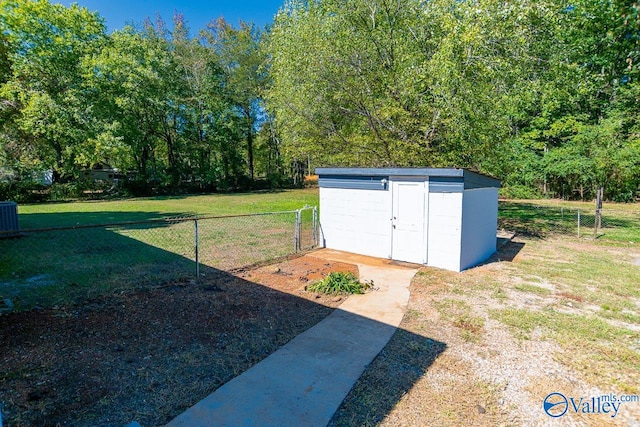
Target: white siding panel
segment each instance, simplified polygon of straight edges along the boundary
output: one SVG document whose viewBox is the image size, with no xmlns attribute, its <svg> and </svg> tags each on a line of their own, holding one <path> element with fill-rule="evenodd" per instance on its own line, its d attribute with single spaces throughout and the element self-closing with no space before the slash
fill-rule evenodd
<svg viewBox="0 0 640 427">
<path fill-rule="evenodd" d="M 462 193 L 429 193 L 428 232 L 428 250 L 427 265 L 455 271 L 460 271 L 460 253 L 462 221 Z"/>
<path fill-rule="evenodd" d="M 324 188 L 320 187 L 320 223 L 324 247 L 383 258 L 389 258 L 391 245 L 391 197 L 389 191 L 351 189 Z"/>
<path fill-rule="evenodd" d="M 489 258 L 496 250 L 497 217 L 498 199 L 498 188 L 485 188 L 477 189 L 465 190 L 463 194 L 463 209 L 464 215 L 462 223 L 462 229 L 461 270 L 471 267 Z"/>
</svg>

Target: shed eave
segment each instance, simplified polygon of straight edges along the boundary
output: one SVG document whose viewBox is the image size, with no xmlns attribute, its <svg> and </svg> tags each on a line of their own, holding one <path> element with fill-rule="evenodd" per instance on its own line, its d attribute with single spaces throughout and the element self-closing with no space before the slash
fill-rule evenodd
<svg viewBox="0 0 640 427">
<path fill-rule="evenodd" d="M 325 177 L 378 177 L 382 178 L 405 177 L 415 177 L 450 179 L 460 179 L 464 184 L 464 189 L 483 188 L 500 188 L 501 184 L 500 180 L 487 175 L 458 168 L 316 168 L 315 172 L 320 178 Z"/>
<path fill-rule="evenodd" d="M 457 177 L 464 177 L 464 170 L 455 168 L 315 168 L 316 175 L 331 175 L 354 176 L 401 176 L 424 177 L 434 176 Z"/>
</svg>

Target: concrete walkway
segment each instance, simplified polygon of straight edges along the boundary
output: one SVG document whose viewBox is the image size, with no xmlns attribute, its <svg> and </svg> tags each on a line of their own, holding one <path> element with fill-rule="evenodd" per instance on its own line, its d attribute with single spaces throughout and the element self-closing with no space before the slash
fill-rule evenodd
<svg viewBox="0 0 640 427">
<path fill-rule="evenodd" d="M 324 249 L 306 256 L 355 264 L 359 267 L 361 280 L 372 281 L 377 290 L 366 294 L 350 296 L 343 304 L 324 320 L 295 338 L 270 356 L 229 382 L 173 420 L 166 426 L 290 426 L 326 426 L 345 397 L 366 368 L 387 343 L 402 320 L 409 298 L 408 285 L 419 267 L 414 265 L 399 265 L 394 262 Z"/>
</svg>

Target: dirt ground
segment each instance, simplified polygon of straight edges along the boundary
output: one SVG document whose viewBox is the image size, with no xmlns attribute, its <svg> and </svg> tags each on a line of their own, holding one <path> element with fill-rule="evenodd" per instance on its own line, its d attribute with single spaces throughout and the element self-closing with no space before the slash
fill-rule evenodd
<svg viewBox="0 0 640 427">
<path fill-rule="evenodd" d="M 601 366 L 616 363 L 610 360 L 586 360 L 586 369 L 579 371 L 564 362 L 571 358 L 578 359 L 586 353 L 584 348 L 564 348 L 537 328 L 524 340 L 506 325 L 492 318 L 490 311 L 507 307 L 527 306 L 534 310 L 544 310 L 550 304 L 557 306 L 559 301 L 576 310 L 577 301 L 568 299 L 566 293 L 551 291 L 546 299 L 515 290 L 520 279 L 512 275 L 521 261 L 533 257 L 537 252 L 531 249 L 538 241 L 517 239 L 505 245 L 485 264 L 458 274 L 430 268 L 423 268 L 411 283 L 409 307 L 398 330 L 389 343 L 368 367 L 335 414 L 329 426 L 536 426 L 540 425 L 561 426 L 640 426 L 640 403 L 624 403 L 615 418 L 607 414 L 570 413 L 559 419 L 553 419 L 543 412 L 543 401 L 550 392 L 561 391 L 568 396 L 600 396 L 625 393 L 616 384 L 625 381 L 637 384 L 635 380 L 640 372 L 640 365 L 631 370 L 617 369 L 616 377 L 607 379 L 597 372 Z M 575 250 L 611 251 L 588 242 Z M 557 243 L 540 243 L 555 249 Z M 585 375 L 589 370 L 598 375 Z"/>
<path fill-rule="evenodd" d="M 0 316 L 0 406 L 5 426 L 122 426 L 134 420 L 146 427 L 164 424 L 232 378 L 238 375 L 328 315 L 342 301 L 340 297 L 319 296 L 304 291 L 305 285 L 332 271 L 358 272 L 354 265 L 329 262 L 310 257 L 301 257 L 268 266 L 238 272 L 234 275 L 211 269 L 205 271 L 205 278 L 199 283 L 176 283 L 158 288 L 148 288 L 108 296 L 76 306 L 67 306 Z"/>
</svg>

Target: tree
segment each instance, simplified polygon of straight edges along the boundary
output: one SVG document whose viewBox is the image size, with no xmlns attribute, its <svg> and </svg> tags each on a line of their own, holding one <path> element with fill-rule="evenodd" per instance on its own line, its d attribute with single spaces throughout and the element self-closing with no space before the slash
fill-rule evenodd
<svg viewBox="0 0 640 427">
<path fill-rule="evenodd" d="M 105 29 L 103 21 L 98 15 L 76 5 L 66 8 L 59 4 L 52 4 L 47 0 L 5 0 L 0 2 L 0 29 L 3 36 L 3 50 L 10 49 L 3 54 L 10 62 L 10 73 L 7 72 L 5 59 L 4 81 L 0 89 L 3 106 L 12 112 L 1 122 L 5 144 L 20 145 L 18 149 L 10 150 L 15 162 L 33 163 L 41 168 L 52 168 L 54 180 L 67 179 L 77 174 L 79 157 L 83 149 L 82 142 L 87 139 L 91 120 L 91 105 L 85 104 L 80 64 L 85 56 L 98 52 L 105 39 Z"/>
<path fill-rule="evenodd" d="M 164 120 L 167 97 L 165 76 L 170 66 L 168 51 L 159 44 L 129 26 L 123 30 L 113 32 L 103 50 L 86 61 L 85 67 L 88 84 L 92 88 L 91 97 L 94 107 L 94 111 L 99 120 L 98 140 L 105 144 L 95 151 L 100 153 L 100 159 L 124 170 L 135 170 L 140 181 L 158 179 L 163 170 L 158 157 L 160 150 L 159 141 L 156 135 L 160 128 L 158 119 Z"/>
<path fill-rule="evenodd" d="M 240 144 L 244 130 L 244 121 L 233 113 L 237 105 L 228 95 L 228 75 L 222 67 L 222 62 L 218 51 L 202 42 L 201 39 L 189 39 L 186 25 L 179 14 L 174 19 L 174 30 L 172 42 L 173 51 L 179 71 L 178 75 L 184 91 L 178 102 L 182 105 L 185 116 L 183 131 L 183 135 L 188 141 L 189 162 L 197 172 L 196 180 L 210 186 L 214 185 L 223 187 L 236 186 L 244 174 L 242 153 Z"/>
<path fill-rule="evenodd" d="M 503 32 L 496 31 L 496 15 L 489 21 L 484 12 L 494 3 L 436 1 L 432 2 L 380 0 L 370 1 L 359 0 L 341 1 L 326 0 L 321 2 L 291 1 L 277 16 L 269 38 L 269 51 L 273 84 L 268 93 L 269 109 L 273 113 L 287 149 L 292 156 L 300 158 L 308 155 L 322 159 L 321 163 L 351 165 L 406 166 L 416 165 L 481 167 L 481 162 L 505 133 L 506 125 L 498 113 L 505 91 L 503 75 L 507 54 Z"/>
<path fill-rule="evenodd" d="M 259 129 L 264 111 L 261 101 L 267 77 L 263 70 L 264 54 L 260 45 L 261 31 L 252 24 L 241 21 L 238 30 L 221 18 L 208 25 L 206 30 L 202 32 L 202 37 L 216 53 L 222 70 L 225 76 L 225 93 L 243 120 L 244 135 L 246 140 L 247 164 L 250 178 L 253 182 L 255 177 L 254 154 L 254 144 L 256 133 Z"/>
<path fill-rule="evenodd" d="M 218 53 L 190 37 L 188 28 L 181 14 L 175 14 L 173 28 L 170 32 L 160 19 L 155 25 L 147 21 L 140 31 L 131 27 L 112 33 L 108 46 L 86 63 L 87 78 L 95 96 L 92 101 L 101 120 L 100 140 L 103 148 L 110 147 L 121 169 L 137 171 L 136 180 L 141 185 L 154 182 L 172 187 L 181 186 L 197 187 L 201 190 L 237 186 L 239 178 L 244 174 L 240 146 L 242 124 L 234 112 L 236 107 L 226 94 L 227 86 L 226 75 L 220 67 Z"/>
<path fill-rule="evenodd" d="M 615 198 L 633 199 L 635 191 L 628 186 L 637 188 L 637 180 L 629 179 L 638 168 L 632 159 L 637 159 L 637 143 L 632 131 L 637 113 L 638 98 L 631 102 L 637 82 L 640 45 L 640 25 L 637 8 L 621 1 L 606 2 L 586 0 L 573 2 L 569 7 L 562 2 L 551 1 L 536 4 L 534 9 L 538 15 L 547 17 L 542 21 L 532 21 L 531 29 L 538 32 L 539 37 L 530 37 L 531 42 L 527 50 L 530 59 L 524 65 L 536 79 L 522 81 L 518 98 L 526 101 L 519 106 L 511 143 L 515 146 L 528 148 L 533 156 L 516 157 L 511 163 L 501 162 L 508 178 L 507 185 L 514 183 L 533 186 L 540 183 L 544 193 L 565 197 L 592 197 L 599 186 L 606 186 L 608 197 Z M 538 177 L 514 173 L 524 167 L 533 168 L 539 171 Z M 624 176 L 624 183 L 618 178 Z"/>
</svg>

